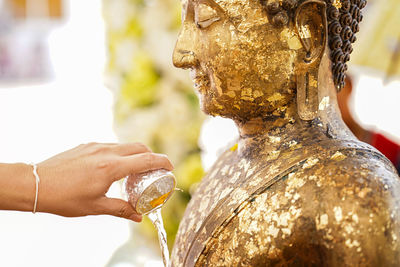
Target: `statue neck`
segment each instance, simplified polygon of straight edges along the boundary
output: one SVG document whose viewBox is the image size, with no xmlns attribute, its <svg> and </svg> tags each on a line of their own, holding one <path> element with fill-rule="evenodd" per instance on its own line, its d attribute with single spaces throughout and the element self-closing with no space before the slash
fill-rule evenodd
<svg viewBox="0 0 400 267">
<path fill-rule="evenodd" d="M 269 115 L 265 117 L 261 116 L 242 122 L 236 121 L 240 133 L 239 146 L 239 153 L 243 153 L 254 148 L 260 148 L 264 150 L 277 149 L 285 143 L 290 144 L 304 144 L 308 142 L 312 142 L 316 140 L 333 139 L 353 139 L 355 138 L 345 125 L 341 118 L 336 99 L 336 92 L 334 87 L 330 88 L 322 88 L 320 99 L 326 98 L 320 109 L 317 118 L 311 121 L 305 121 L 300 119 L 298 115 L 296 101 L 293 101 L 286 106 L 279 108 L 280 112 L 274 112 L 276 116 Z"/>
</svg>

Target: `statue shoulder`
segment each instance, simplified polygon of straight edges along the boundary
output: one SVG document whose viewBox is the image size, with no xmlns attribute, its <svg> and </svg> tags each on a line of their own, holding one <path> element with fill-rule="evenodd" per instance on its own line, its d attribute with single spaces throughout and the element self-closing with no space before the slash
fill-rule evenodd
<svg viewBox="0 0 400 267">
<path fill-rule="evenodd" d="M 367 150 L 344 149 L 310 157 L 284 173 L 273 183 L 267 184 L 253 193 L 235 210 L 235 214 L 215 231 L 199 259 L 197 266 L 201 266 L 201 262 L 219 262 L 225 267 L 229 260 L 229 266 L 267 266 L 275 264 L 287 265 L 296 262 L 300 265 L 335 266 L 396 266 L 398 259 L 397 252 L 400 245 L 400 225 L 399 198 L 396 193 L 400 190 L 399 178 L 382 156 Z"/>
<path fill-rule="evenodd" d="M 182 221 L 173 251 L 174 265 L 184 264 L 202 266 L 202 263 L 212 262 L 219 266 L 261 266 L 271 265 L 275 262 L 286 264 L 293 260 L 307 264 L 314 262 L 321 265 L 329 258 L 330 266 L 362 265 L 366 262 L 375 266 L 391 266 L 390 262 L 395 261 L 395 252 L 400 240 L 400 225 L 399 198 L 396 193 L 400 191 L 399 179 L 392 165 L 378 152 L 370 147 L 352 143 L 347 144 L 331 145 L 323 151 L 318 145 L 266 156 L 260 155 L 252 160 L 240 157 L 235 152 L 229 151 L 223 154 L 200 184 L 189 205 Z M 374 256 L 383 254 L 386 261 L 382 262 L 383 258 Z M 296 259 L 285 258 L 296 254 Z M 184 250 L 188 253 L 177 253 Z"/>
</svg>

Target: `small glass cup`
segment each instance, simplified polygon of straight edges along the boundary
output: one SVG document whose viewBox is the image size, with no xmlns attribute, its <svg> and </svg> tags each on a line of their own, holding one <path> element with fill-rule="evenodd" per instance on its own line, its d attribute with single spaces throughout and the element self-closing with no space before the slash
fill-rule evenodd
<svg viewBox="0 0 400 267">
<path fill-rule="evenodd" d="M 145 215 L 160 207 L 170 198 L 176 187 L 176 180 L 172 172 L 162 169 L 138 174 L 129 175 L 125 180 L 125 192 L 127 193 L 129 202 L 139 214 Z"/>
</svg>

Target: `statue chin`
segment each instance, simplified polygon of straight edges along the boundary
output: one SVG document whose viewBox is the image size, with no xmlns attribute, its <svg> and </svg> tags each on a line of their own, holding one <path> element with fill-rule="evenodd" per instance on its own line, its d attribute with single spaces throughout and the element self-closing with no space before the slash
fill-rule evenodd
<svg viewBox="0 0 400 267">
<path fill-rule="evenodd" d="M 357 140 L 343 123 L 336 102 L 336 90 L 342 87 L 353 42 L 362 16 L 360 11 L 365 5 L 365 0 L 313 0 L 258 1 L 220 0 L 214 2 L 189 0 L 183 11 L 183 26 L 174 53 L 174 65 L 183 68 L 196 68 L 202 64 L 213 70 L 215 77 L 230 77 L 216 81 L 218 88 L 201 89 L 200 103 L 204 113 L 233 119 L 239 128 L 240 136 L 238 144 L 225 151 L 203 179 L 192 198 L 181 222 L 172 253 L 172 266 L 400 266 L 400 179 L 394 166 L 376 149 Z M 266 88 L 261 82 L 267 78 L 270 86 Z M 217 55 L 209 51 L 221 51 Z"/>
<path fill-rule="evenodd" d="M 233 113 L 229 111 L 226 110 L 231 108 L 229 107 L 225 107 L 225 105 L 222 101 L 222 103 L 217 102 L 213 97 L 208 94 L 209 95 L 200 95 L 199 100 L 201 109 L 205 114 L 213 116 L 219 116 L 229 118 L 233 118 Z"/>
</svg>

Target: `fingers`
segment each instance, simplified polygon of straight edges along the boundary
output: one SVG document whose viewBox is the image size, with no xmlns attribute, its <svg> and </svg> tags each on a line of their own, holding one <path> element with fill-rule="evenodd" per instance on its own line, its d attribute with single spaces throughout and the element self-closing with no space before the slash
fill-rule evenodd
<svg viewBox="0 0 400 267">
<path fill-rule="evenodd" d="M 142 215 L 136 213 L 132 206 L 127 202 L 121 199 L 113 198 L 106 198 L 106 197 L 102 199 L 102 200 L 100 213 L 114 216 L 123 218 L 137 222 L 141 222 L 142 218 Z"/>
<path fill-rule="evenodd" d="M 125 157 L 121 157 L 118 163 L 118 172 L 115 177 L 117 181 L 122 177 L 132 174 L 137 173 L 141 173 L 153 170 L 164 169 L 172 171 L 174 168 L 172 164 L 169 159 L 165 155 L 161 154 L 151 153 L 140 153 L 142 154 L 137 154 Z"/>
<path fill-rule="evenodd" d="M 134 154 L 147 153 L 152 152 L 147 146 L 141 143 L 128 143 L 124 144 L 119 144 L 113 147 L 113 151 L 119 155 L 123 156 L 134 155 Z"/>
<path fill-rule="evenodd" d="M 123 144 L 117 143 L 100 143 L 90 142 L 92 143 L 83 144 L 77 147 L 77 148 L 81 149 L 85 149 L 92 153 L 114 153 L 121 156 L 134 155 L 132 154 L 145 153 L 152 152 L 150 148 L 143 144 L 138 142 L 132 143 L 127 143 Z"/>
</svg>

